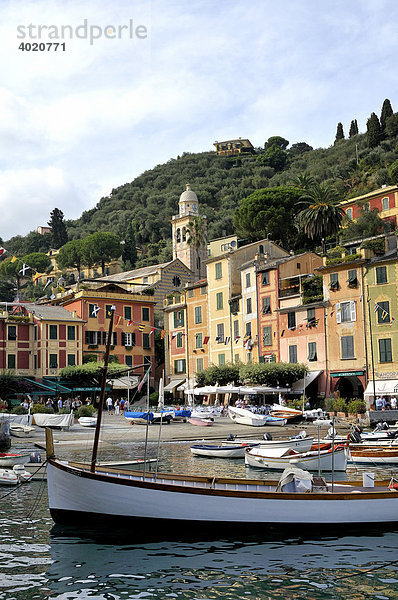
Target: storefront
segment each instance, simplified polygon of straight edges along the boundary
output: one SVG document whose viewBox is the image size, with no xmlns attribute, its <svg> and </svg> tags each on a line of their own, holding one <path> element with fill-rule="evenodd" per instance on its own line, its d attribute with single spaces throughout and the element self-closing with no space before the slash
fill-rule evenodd
<svg viewBox="0 0 398 600">
<path fill-rule="evenodd" d="M 338 371 L 330 373 L 331 381 L 331 394 L 338 394 L 341 398 L 350 399 L 354 399 L 358 398 L 361 399 L 364 397 L 365 381 L 365 370 L 359 370 L 355 371 Z"/>
</svg>

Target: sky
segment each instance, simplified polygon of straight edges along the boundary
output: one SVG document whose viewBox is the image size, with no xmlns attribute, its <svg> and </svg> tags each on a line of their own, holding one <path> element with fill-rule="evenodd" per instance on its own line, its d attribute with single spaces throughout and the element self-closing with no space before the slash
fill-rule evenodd
<svg viewBox="0 0 398 600">
<path fill-rule="evenodd" d="M 133 180 L 137 175 L 182 153 L 213 150 L 213 141 L 247 136 L 255 146 L 261 146 L 270 136 L 281 135 L 293 143 L 304 141 L 315 147 L 329 147 L 333 142 L 339 120 L 348 134 L 351 119 L 357 118 L 361 133 L 366 131 L 366 120 L 373 111 L 379 115 L 384 98 L 390 98 L 394 111 L 398 111 L 398 38 L 396 31 L 398 4 L 395 0 L 255 0 L 89 0 L 0 0 L 0 132 L 0 236 L 4 241 L 15 235 L 23 235 L 47 223 L 51 209 L 60 208 L 67 219 L 75 219 L 120 185 Z M 44 51 L 33 51 L 33 43 L 65 43 Z"/>
</svg>

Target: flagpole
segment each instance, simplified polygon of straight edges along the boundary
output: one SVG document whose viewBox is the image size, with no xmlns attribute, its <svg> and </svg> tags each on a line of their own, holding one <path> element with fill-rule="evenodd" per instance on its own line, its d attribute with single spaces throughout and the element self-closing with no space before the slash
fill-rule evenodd
<svg viewBox="0 0 398 600">
<path fill-rule="evenodd" d="M 147 447 L 148 442 L 149 420 L 149 384 L 151 363 L 150 363 L 146 374 L 147 378 L 147 394 L 146 407 L 147 411 L 146 418 L 146 435 L 145 437 L 144 456 L 143 480 L 145 480 L 146 472 Z"/>
</svg>

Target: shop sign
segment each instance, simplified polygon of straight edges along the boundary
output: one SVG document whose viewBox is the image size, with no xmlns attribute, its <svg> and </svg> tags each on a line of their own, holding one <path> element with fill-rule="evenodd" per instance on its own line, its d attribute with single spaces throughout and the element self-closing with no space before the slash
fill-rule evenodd
<svg viewBox="0 0 398 600">
<path fill-rule="evenodd" d="M 333 377 L 344 377 L 357 376 L 361 376 L 365 373 L 362 371 L 352 371 L 348 372 L 338 372 L 330 373 L 330 376 Z"/>
</svg>

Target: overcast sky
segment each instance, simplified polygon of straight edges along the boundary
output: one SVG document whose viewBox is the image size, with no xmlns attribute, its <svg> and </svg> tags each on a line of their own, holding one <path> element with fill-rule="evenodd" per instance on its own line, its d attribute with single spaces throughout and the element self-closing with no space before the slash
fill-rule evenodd
<svg viewBox="0 0 398 600">
<path fill-rule="evenodd" d="M 390 97 L 394 111 L 398 111 L 398 35 L 398 2 L 394 0 L 217 0 L 115 0 L 53 1 L 0 0 L 0 123 L 2 140 L 0 162 L 0 236 L 5 240 L 16 234 L 23 235 L 48 221 L 50 211 L 58 206 L 68 218 L 76 218 L 115 188 L 156 165 L 185 152 L 211 151 L 215 140 L 246 136 L 258 147 L 271 135 L 282 135 L 292 143 L 305 141 L 315 147 L 332 145 L 338 120 L 342 122 L 347 133 L 352 118 L 357 118 L 360 131 L 366 130 L 366 120 L 373 110 L 379 114 L 383 100 Z M 65 42 L 66 50 L 39 52 L 19 50 L 20 42 L 41 42 Z M 90 39 L 76 39 L 76 28 L 85 24 L 97 35 L 105 30 L 109 33 L 90 43 Z M 37 40 L 39 24 L 48 28 Z M 61 40 L 61 25 L 73 27 L 66 30 Z M 82 26 L 77 33 L 85 35 Z"/>
</svg>

